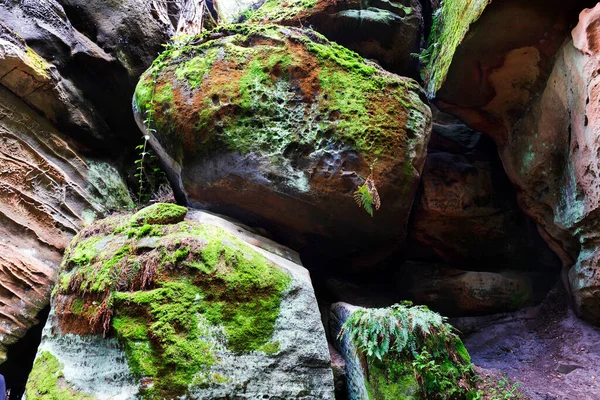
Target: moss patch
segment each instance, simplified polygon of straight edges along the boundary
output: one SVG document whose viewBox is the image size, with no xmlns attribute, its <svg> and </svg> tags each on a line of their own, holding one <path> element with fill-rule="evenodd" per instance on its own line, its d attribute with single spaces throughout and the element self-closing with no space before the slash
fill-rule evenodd
<svg viewBox="0 0 600 400">
<path fill-rule="evenodd" d="M 184 395 L 189 386 L 215 384 L 228 378 L 212 374 L 211 367 L 218 361 L 213 349 L 217 341 L 214 331 L 222 331 L 225 337 L 224 344 L 231 351 L 240 353 L 258 351 L 270 354 L 278 352 L 278 343 L 270 343 L 279 312 L 282 293 L 289 286 L 290 278 L 277 267 L 236 237 L 215 226 L 183 221 L 174 223 L 184 217 L 187 209 L 169 204 L 156 204 L 135 214 L 112 217 L 85 228 L 74 240 L 66 252 L 61 271 L 57 294 L 71 297 L 71 311 L 86 319 L 93 333 L 115 334 L 124 347 L 130 368 L 136 376 L 153 378 L 154 386 L 143 394 L 147 398 Z"/>
<path fill-rule="evenodd" d="M 307 10 L 314 8 L 317 4 L 319 0 L 289 0 L 285 1 L 275 0 L 267 0 L 259 9 L 252 13 L 248 20 L 251 22 L 274 21 L 283 21 L 297 18 Z"/>
<path fill-rule="evenodd" d="M 163 225 L 174 224 L 183 221 L 187 213 L 187 208 L 169 203 L 158 203 L 143 209 L 132 216 L 130 220 L 132 226 L 151 225 Z"/>
<path fill-rule="evenodd" d="M 443 84 L 447 76 L 455 51 L 466 35 L 470 27 L 481 15 L 491 0 L 444 0 L 441 7 L 435 14 L 431 30 L 428 38 L 427 49 L 422 53 L 421 57 L 425 67 L 422 73 L 422 77 L 426 83 L 426 90 L 429 96 L 433 97 Z"/>
<path fill-rule="evenodd" d="M 63 366 L 54 355 L 47 351 L 42 351 L 36 359 L 28 380 L 25 394 L 28 399 L 43 400 L 92 400 L 96 397 L 78 392 L 64 382 L 62 370 Z"/>
<path fill-rule="evenodd" d="M 286 163 L 284 154 L 301 149 L 306 154 L 328 149 L 356 150 L 368 162 L 411 158 L 414 151 L 410 143 L 413 137 L 422 137 L 426 130 L 428 109 L 419 96 L 420 89 L 415 81 L 387 73 L 350 50 L 329 41 L 318 33 L 270 25 L 231 25 L 172 44 L 143 76 L 137 88 L 135 97 L 139 110 L 153 109 L 159 142 L 178 160 L 185 151 L 198 156 L 222 147 L 243 153 L 255 152 L 271 157 L 274 163 Z M 171 83 L 177 119 L 171 120 L 172 110 L 166 113 L 167 106 L 157 99 L 150 105 L 151 84 L 155 80 L 156 87 Z"/>
</svg>

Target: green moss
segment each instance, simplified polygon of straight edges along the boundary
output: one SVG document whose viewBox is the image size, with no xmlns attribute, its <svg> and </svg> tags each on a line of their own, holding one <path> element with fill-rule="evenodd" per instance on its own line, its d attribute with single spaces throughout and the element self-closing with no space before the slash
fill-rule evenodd
<svg viewBox="0 0 600 400">
<path fill-rule="evenodd" d="M 84 303 L 82 299 L 77 298 L 75 299 L 74 299 L 71 305 L 71 311 L 75 314 L 82 314 L 84 310 Z"/>
<path fill-rule="evenodd" d="M 409 362 L 389 361 L 385 364 L 380 361 L 376 361 L 369 364 L 369 378 L 366 385 L 370 400 L 410 400 L 417 399 L 418 384 L 415 378 L 412 366 Z"/>
<path fill-rule="evenodd" d="M 42 351 L 36 359 L 28 380 L 25 394 L 28 399 L 43 400 L 93 400 L 95 397 L 77 391 L 63 382 L 63 366 L 54 355 L 47 351 Z"/>
<path fill-rule="evenodd" d="M 276 22 L 289 20 L 295 18 L 304 11 L 312 8 L 317 5 L 318 0 L 289 0 L 285 1 L 275 0 L 267 0 L 257 11 L 251 14 L 250 22 L 254 22 L 271 21 Z"/>
<path fill-rule="evenodd" d="M 133 372 L 141 376 L 148 376 L 156 378 L 155 391 L 164 395 L 173 395 L 177 393 L 184 393 L 196 373 L 209 370 L 215 362 L 210 343 L 201 339 L 198 316 L 202 307 L 202 295 L 198 287 L 187 281 L 167 282 L 161 287 L 152 291 L 129 293 L 116 293 L 115 298 L 118 318 L 113 321 L 113 326 L 120 338 L 124 342 L 129 363 Z M 145 321 L 136 316 L 137 311 L 135 306 L 141 306 L 150 314 Z"/>
<path fill-rule="evenodd" d="M 210 370 L 217 361 L 213 352 L 215 328 L 225 332 L 226 347 L 235 352 L 262 351 L 269 354 L 278 351 L 278 343 L 270 343 L 280 308 L 281 296 L 289 284 L 290 278 L 244 242 L 215 226 L 184 221 L 176 224 L 130 226 L 142 222 L 164 222 L 165 218 L 155 218 L 157 207 L 151 206 L 130 217 L 119 216 L 95 223 L 78 236 L 67 251 L 63 268 L 68 265 L 72 272 L 62 272 L 59 293 L 75 297 L 72 308 L 83 308 L 83 298 L 92 295 L 98 305 L 83 317 L 95 318 L 107 309 L 113 314 L 112 330 L 123 345 L 130 368 L 139 377 L 152 377 L 155 383 L 153 389 L 143 394 L 145 398 L 184 395 L 189 385 L 215 384 L 225 378 L 214 375 Z M 156 235 L 148 246 L 140 244 L 148 231 Z M 180 208 L 171 208 L 179 220 L 185 213 Z M 87 232 L 96 232 L 96 236 L 87 237 Z M 95 252 L 88 251 L 91 246 Z"/>
<path fill-rule="evenodd" d="M 141 210 L 132 216 L 130 222 L 131 226 L 140 226 L 145 224 L 156 225 L 165 225 L 177 223 L 183 221 L 187 213 L 187 208 L 169 203 L 158 203 Z"/>
<path fill-rule="evenodd" d="M 184 62 L 177 68 L 175 73 L 178 79 L 186 81 L 192 89 L 200 87 L 205 77 L 211 70 L 212 66 L 218 55 L 219 51 L 215 48 L 209 48 L 203 53 L 195 57 L 188 61 Z"/>
<path fill-rule="evenodd" d="M 423 78 L 426 83 L 426 89 L 430 97 L 434 97 L 445 81 L 456 50 L 466 35 L 470 27 L 481 15 L 491 0 L 444 0 L 440 9 L 436 12 L 429 37 L 427 49 L 421 54 L 421 58 L 425 65 L 423 73 Z"/>
<path fill-rule="evenodd" d="M 99 250 L 97 246 L 101 239 L 97 237 L 94 237 L 77 243 L 77 246 L 69 252 L 68 257 L 69 261 L 79 266 L 88 265 L 93 258 L 98 254 Z"/>
<path fill-rule="evenodd" d="M 37 73 L 45 78 L 50 78 L 49 72 L 50 70 L 50 65 L 40 56 L 33 50 L 27 46 L 26 53 L 27 57 L 29 66 L 34 69 Z"/>
<path fill-rule="evenodd" d="M 278 353 L 280 350 L 280 345 L 279 341 L 275 341 L 275 342 L 266 343 L 258 348 L 258 351 L 260 351 L 270 355 Z"/>
</svg>

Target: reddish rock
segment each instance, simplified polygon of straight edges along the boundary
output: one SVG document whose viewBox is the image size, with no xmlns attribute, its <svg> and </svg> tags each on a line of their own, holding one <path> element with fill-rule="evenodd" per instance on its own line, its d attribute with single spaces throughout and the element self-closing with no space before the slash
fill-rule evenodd
<svg viewBox="0 0 600 400">
<path fill-rule="evenodd" d="M 115 168 L 107 164 L 84 158 L 75 151 L 72 144 L 26 104 L 0 85 L 0 246 L 0 354 L 0 363 L 4 357 L 5 346 L 14 342 L 35 324 L 35 315 L 48 304 L 50 293 L 55 281 L 55 273 L 65 248 L 84 222 L 105 214 L 109 210 L 131 205 L 127 190 Z"/>
<path fill-rule="evenodd" d="M 39 311 L 48 304 L 49 299 L 57 274 L 55 269 L 31 256 L 26 249 L 19 249 L 13 246 L 0 243 L 0 363 L 6 358 L 6 348 L 15 342 L 26 333 L 27 329 L 39 322 L 36 318 Z"/>
<path fill-rule="evenodd" d="M 496 141 L 506 173 L 517 188 L 520 206 L 538 223 L 541 234 L 562 260 L 566 268 L 576 263 L 569 273 L 570 286 L 578 310 L 590 321 L 600 324 L 600 296 L 596 249 L 598 245 L 597 212 L 600 200 L 600 188 L 598 164 L 598 105 L 597 76 L 598 64 L 597 45 L 598 7 L 581 13 L 579 26 L 573 31 L 573 41 L 562 45 L 568 36 L 568 25 L 574 10 L 581 9 L 583 2 L 519 2 L 492 2 L 456 53 L 446 84 L 438 94 L 440 106 L 458 116 L 471 126 L 490 136 Z"/>
<path fill-rule="evenodd" d="M 559 268 L 559 261 L 540 236 L 534 223 L 522 213 L 516 202 L 516 194 L 504 172 L 495 147 L 490 140 L 443 113 L 436 113 L 428 155 L 423 172 L 421 186 L 413 212 L 410 233 L 411 240 L 407 248 L 409 258 L 432 259 L 431 252 L 435 252 L 437 259 L 478 270 L 489 270 L 507 268 L 526 271 L 543 269 L 552 280 Z"/>
</svg>

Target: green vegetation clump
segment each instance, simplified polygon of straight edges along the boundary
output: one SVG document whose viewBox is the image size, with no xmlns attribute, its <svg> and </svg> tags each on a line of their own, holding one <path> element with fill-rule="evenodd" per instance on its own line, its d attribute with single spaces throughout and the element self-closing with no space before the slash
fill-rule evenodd
<svg viewBox="0 0 600 400">
<path fill-rule="evenodd" d="M 61 269 L 57 293 L 71 297 L 70 310 L 88 322 L 91 333 L 114 334 L 123 345 L 131 371 L 138 377 L 151 377 L 155 385 L 143 393 L 143 398 L 162 398 L 168 395 L 184 395 L 190 385 L 206 385 L 224 382 L 227 378 L 211 372 L 211 367 L 218 361 L 214 353 L 215 346 L 223 346 L 236 353 L 260 351 L 269 355 L 278 352 L 279 344 L 271 341 L 280 308 L 282 294 L 290 284 L 289 276 L 238 238 L 213 225 L 182 221 L 187 209 L 170 204 L 158 204 L 142 210 L 133 216 L 123 215 L 100 221 L 82 230 L 67 250 Z"/>
<path fill-rule="evenodd" d="M 445 81 L 456 50 L 466 35 L 470 27 L 481 15 L 491 0 L 443 0 L 441 8 L 436 11 L 427 44 L 427 48 L 421 53 L 420 58 L 425 67 L 422 72 L 422 77 L 426 84 L 426 91 L 430 97 L 434 97 Z"/>
<path fill-rule="evenodd" d="M 175 160 L 181 160 L 184 152 L 201 154 L 222 146 L 243 153 L 254 152 L 272 157 L 274 162 L 285 163 L 284 152 L 299 148 L 314 152 L 335 148 L 355 149 L 370 162 L 379 157 L 411 156 L 413 149 L 404 142 L 425 133 L 427 107 L 419 96 L 420 88 L 416 82 L 387 73 L 375 65 L 366 61 L 356 53 L 329 41 L 319 33 L 271 25 L 240 24 L 224 26 L 195 37 L 189 37 L 172 44 L 164 51 L 140 80 L 135 95 L 138 110 L 145 110 L 150 106 L 159 140 Z M 152 85 L 172 84 L 182 98 L 192 95 L 195 106 L 193 115 L 188 108 L 189 100 L 174 103 L 181 121 L 171 121 L 172 110 L 156 98 L 151 101 Z"/>
<path fill-rule="evenodd" d="M 265 21 L 278 22 L 291 20 L 299 17 L 303 12 L 311 9 L 317 5 L 318 0 L 289 0 L 285 1 L 275 0 L 267 0 L 259 9 L 253 12 L 249 18 L 249 22 L 263 22 Z"/>
<path fill-rule="evenodd" d="M 42 351 L 36 359 L 34 365 L 27 382 L 25 395 L 28 399 L 41 400 L 95 400 L 94 396 L 88 395 L 77 391 L 67 385 L 63 379 L 63 366 L 54 355 L 47 351 Z"/>
<path fill-rule="evenodd" d="M 461 341 L 444 318 L 423 306 L 395 305 L 389 308 L 371 309 L 359 309 L 350 316 L 343 326 L 340 337 L 347 334 L 359 353 L 367 360 L 367 388 L 371 399 L 385 400 L 408 399 L 448 400 L 476 398 L 477 394 L 473 385 L 473 373 L 469 355 Z"/>
<path fill-rule="evenodd" d="M 187 214 L 187 208 L 175 204 L 167 203 L 157 203 L 141 210 L 132 216 L 130 221 L 132 226 L 151 225 L 162 225 L 175 224 L 184 220 L 184 219 Z"/>
</svg>

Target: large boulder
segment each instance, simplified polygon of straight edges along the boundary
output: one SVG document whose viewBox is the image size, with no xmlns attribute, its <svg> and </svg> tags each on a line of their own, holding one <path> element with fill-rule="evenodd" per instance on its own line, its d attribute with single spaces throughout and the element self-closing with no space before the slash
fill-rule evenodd
<svg viewBox="0 0 600 400">
<path fill-rule="evenodd" d="M 189 399 L 276 398 L 333 399 L 333 376 L 330 368 L 328 346 L 308 272 L 302 267 L 297 253 L 214 215 L 160 202 L 133 215 L 125 214 L 100 221 L 82 230 L 66 252 L 52 304 L 52 309 L 27 386 L 27 398 L 34 399 L 44 394 L 63 396 L 74 393 L 81 398 L 172 398 L 182 396 Z"/>
<path fill-rule="evenodd" d="M 405 76 L 417 78 L 419 60 L 413 55 L 419 52 L 424 28 L 423 8 L 419 0 L 405 0 L 394 2 L 376 0 L 358 1 L 316 0 L 312 1 L 296 0 L 285 1 L 268 0 L 255 12 L 250 12 L 249 22 L 264 23 L 273 23 L 294 26 L 309 26 L 333 41 L 358 52 L 362 56 L 376 60 L 387 70 Z"/>
<path fill-rule="evenodd" d="M 239 218 L 245 222 L 267 228 L 281 241 L 294 248 L 350 257 L 397 245 L 405 236 L 408 217 L 424 160 L 432 116 L 415 81 L 388 73 L 346 49 L 313 32 L 275 26 L 237 25 L 218 29 L 208 34 L 175 44 L 164 52 L 143 76 L 136 90 L 134 105 L 140 126 L 146 130 L 143 120 L 150 121 L 150 141 L 163 161 L 177 197 L 183 202 Z M 371 216 L 355 204 L 354 193 L 370 181 L 375 184 L 381 198 L 381 208 Z"/>
<path fill-rule="evenodd" d="M 12 93 L 0 85 L 0 244 L 2 248 L 0 259 L 0 352 L 0 362 L 4 360 L 4 353 L 6 346 L 13 343 L 35 324 L 35 315 L 48 304 L 49 297 L 64 250 L 72 238 L 84 224 L 115 209 L 132 206 L 127 189 L 115 167 L 103 161 L 84 157 L 75 150 L 73 143 L 58 132 L 43 118 Z"/>
</svg>

